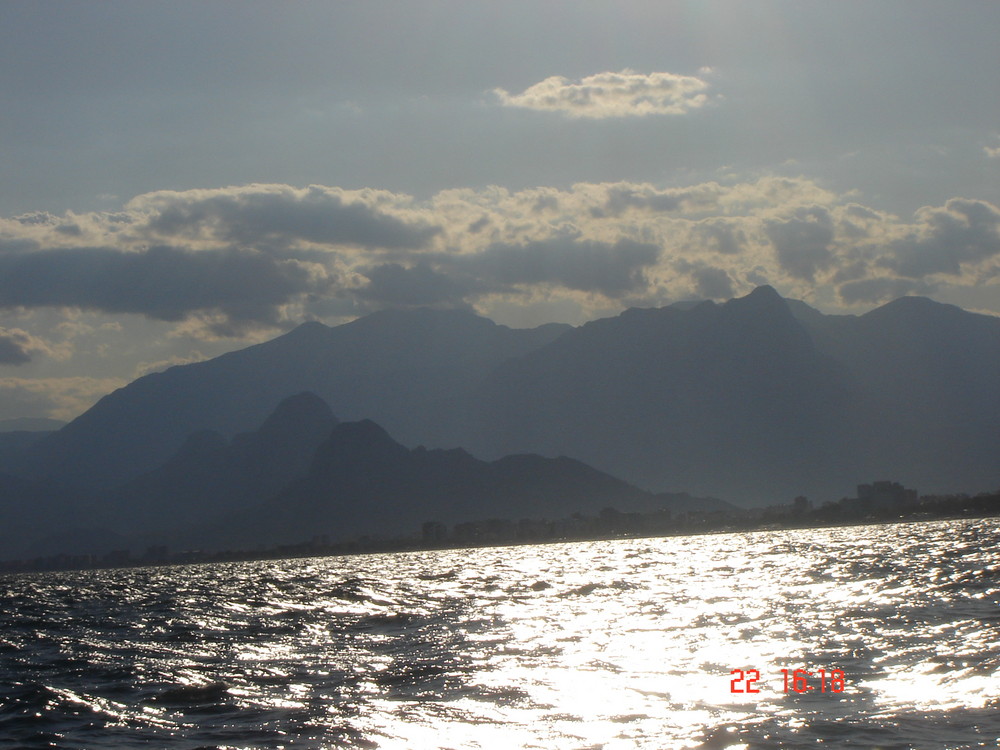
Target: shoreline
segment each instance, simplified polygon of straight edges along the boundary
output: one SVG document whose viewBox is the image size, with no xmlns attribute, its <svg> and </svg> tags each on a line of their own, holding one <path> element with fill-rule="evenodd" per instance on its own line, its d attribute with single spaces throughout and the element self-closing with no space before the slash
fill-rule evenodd
<svg viewBox="0 0 1000 750">
<path fill-rule="evenodd" d="M 317 557 L 352 557 L 361 555 L 452 550 L 514 547 L 518 546 L 632 539 L 655 539 L 668 537 L 834 528 L 957 520 L 970 520 L 1000 517 L 1000 492 L 960 500 L 992 500 L 995 507 L 978 512 L 956 510 L 938 514 L 922 510 L 911 514 L 885 517 L 844 518 L 839 522 L 805 517 L 740 525 L 739 519 L 729 519 L 720 526 L 704 525 L 694 528 L 677 528 L 673 531 L 659 530 L 647 533 L 640 530 L 541 538 L 483 539 L 475 541 L 430 543 L 415 537 L 380 540 L 358 540 L 324 545 L 313 542 L 276 546 L 263 550 L 228 550 L 209 552 L 197 550 L 168 553 L 164 550 L 162 556 L 133 558 L 124 550 L 103 555 L 59 555 L 23 560 L 0 561 L 0 575 L 12 575 L 57 572 L 78 572 L 134 568 L 213 564 L 229 562 L 249 562 Z"/>
</svg>

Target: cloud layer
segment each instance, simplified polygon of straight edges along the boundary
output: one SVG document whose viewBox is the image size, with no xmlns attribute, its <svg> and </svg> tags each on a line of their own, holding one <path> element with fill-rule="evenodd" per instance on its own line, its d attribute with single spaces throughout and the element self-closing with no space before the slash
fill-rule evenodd
<svg viewBox="0 0 1000 750">
<path fill-rule="evenodd" d="M 117 212 L 55 215 L 36 213 L 0 220 L 0 308 L 13 311 L 49 308 L 135 315 L 176 323 L 190 336 L 244 336 L 315 316 L 330 320 L 389 306 L 438 305 L 472 307 L 486 314 L 509 304 L 573 307 L 579 320 L 631 305 L 657 305 L 684 298 L 727 298 L 767 282 L 787 294 L 830 308 L 854 309 L 908 293 L 930 293 L 939 288 L 1000 284 L 1000 209 L 988 202 L 959 198 L 918 210 L 909 220 L 878 211 L 803 179 L 766 177 L 726 184 L 711 181 L 669 190 L 642 183 L 580 183 L 568 188 L 449 190 L 422 201 L 391 191 L 261 185 L 140 195 Z M 0 364 L 22 364 L 47 345 L 20 330 L 0 330 Z"/>
<path fill-rule="evenodd" d="M 619 72 L 604 72 L 585 77 L 578 82 L 559 76 L 553 76 L 531 86 L 519 94 L 513 94 L 501 88 L 494 89 L 495 96 L 505 106 L 555 112 L 574 118 L 590 118 L 594 119 L 656 115 L 679 115 L 704 106 L 708 101 L 708 83 L 696 77 L 660 72 L 645 74 L 626 69 Z"/>
</svg>

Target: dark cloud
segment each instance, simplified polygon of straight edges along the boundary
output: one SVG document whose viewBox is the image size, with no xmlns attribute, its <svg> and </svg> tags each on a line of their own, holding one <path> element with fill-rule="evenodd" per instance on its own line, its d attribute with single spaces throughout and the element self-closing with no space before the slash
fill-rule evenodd
<svg viewBox="0 0 1000 750">
<path fill-rule="evenodd" d="M 883 222 L 884 218 L 870 208 L 857 204 L 849 204 L 844 208 L 838 230 L 841 236 L 855 242 L 870 236 L 870 225 Z"/>
<path fill-rule="evenodd" d="M 558 198 L 553 195 L 542 195 L 537 198 L 532 208 L 532 211 L 537 214 L 543 213 L 547 211 L 559 211 L 560 205 Z"/>
<path fill-rule="evenodd" d="M 697 237 L 705 243 L 708 248 L 722 254 L 729 255 L 735 255 L 741 252 L 746 242 L 746 233 L 732 224 L 724 221 L 709 221 L 701 222 L 693 229 Z"/>
<path fill-rule="evenodd" d="M 695 281 L 698 294 L 708 299 L 728 299 L 735 296 L 730 278 L 726 271 L 720 268 L 712 267 L 705 267 L 695 271 L 692 275 Z"/>
<path fill-rule="evenodd" d="M 554 238 L 520 245 L 494 243 L 477 255 L 453 257 L 449 263 L 486 283 L 509 285 L 544 283 L 553 284 L 580 291 L 599 292 L 609 297 L 618 297 L 646 286 L 644 269 L 656 263 L 661 249 L 656 245 L 628 240 L 620 240 L 614 244 L 570 238 Z"/>
<path fill-rule="evenodd" d="M 27 363 L 31 361 L 31 357 L 25 349 L 23 340 L 15 334 L 5 333 L 0 333 L 0 364 L 9 365 L 19 365 Z"/>
<path fill-rule="evenodd" d="M 40 226 L 53 223 L 58 219 L 53 215 L 44 211 L 37 211 L 23 214 L 14 217 L 15 221 L 26 226 Z"/>
<path fill-rule="evenodd" d="M 842 263 L 832 278 L 832 283 L 837 284 L 862 279 L 870 273 L 870 269 L 868 264 L 861 260 L 854 260 Z"/>
<path fill-rule="evenodd" d="M 589 213 L 596 218 L 615 217 L 620 215 L 629 209 L 638 209 L 659 212 L 666 212 L 675 211 L 681 208 L 685 195 L 681 194 L 644 193 L 627 186 L 616 186 L 608 190 L 607 198 L 603 206 L 592 208 Z"/>
<path fill-rule="evenodd" d="M 258 252 L 227 250 L 193 252 L 159 245 L 142 252 L 128 252 L 107 248 L 61 248 L 19 253 L 11 252 L 0 254 L 0 307 L 68 307 L 112 313 L 134 313 L 161 320 L 179 321 L 195 311 L 217 311 L 234 320 L 270 321 L 275 307 L 312 288 L 314 284 L 306 270 L 296 263 L 278 260 Z"/>
<path fill-rule="evenodd" d="M 437 254 L 412 266 L 406 266 L 401 263 L 385 263 L 363 271 L 370 283 L 356 292 L 358 297 L 385 305 L 465 305 L 471 298 L 492 292 L 512 292 L 518 285 L 551 284 L 578 291 L 598 292 L 609 297 L 620 297 L 645 287 L 647 283 L 643 270 L 657 262 L 660 250 L 658 246 L 626 240 L 607 243 L 564 237 L 517 245 L 497 243 L 476 254 L 466 255 Z"/>
<path fill-rule="evenodd" d="M 469 224 L 467 231 L 472 234 L 478 233 L 490 225 L 491 222 L 488 216 L 484 216 Z"/>
<path fill-rule="evenodd" d="M 814 282 L 816 272 L 829 266 L 833 256 L 830 248 L 835 236 L 833 220 L 826 208 L 815 206 L 798 210 L 793 219 L 782 221 L 771 221 L 766 228 L 767 235 L 774 247 L 779 265 L 792 277 Z"/>
<path fill-rule="evenodd" d="M 1000 209 L 988 202 L 955 198 L 946 202 L 944 207 L 922 209 L 917 215 L 924 229 L 919 235 L 893 243 L 891 257 L 883 261 L 884 265 L 909 278 L 920 278 L 934 273 L 960 274 L 962 263 L 975 263 L 1000 254 Z"/>
<path fill-rule="evenodd" d="M 409 269 L 396 262 L 377 266 L 364 273 L 371 283 L 357 292 L 359 297 L 389 306 L 430 306 L 444 303 L 452 305 L 461 304 L 471 290 L 470 286 L 430 268 L 427 264 L 421 263 Z"/>
<path fill-rule="evenodd" d="M 405 222 L 363 202 L 347 202 L 336 192 L 316 187 L 304 191 L 282 190 L 253 190 L 213 191 L 206 195 L 195 191 L 172 194 L 154 194 L 149 200 L 157 212 L 148 222 L 148 229 L 162 236 L 200 236 L 205 233 L 221 241 L 253 246 L 280 244 L 301 240 L 327 244 L 341 244 L 372 248 L 415 248 L 424 246 L 441 229 L 435 226 Z"/>
<path fill-rule="evenodd" d="M 680 273 L 689 275 L 693 281 L 696 294 L 705 299 L 728 299 L 734 296 L 731 277 L 724 269 L 707 265 L 701 262 L 692 262 L 685 259 L 681 259 L 673 263 L 674 268 Z"/>
</svg>

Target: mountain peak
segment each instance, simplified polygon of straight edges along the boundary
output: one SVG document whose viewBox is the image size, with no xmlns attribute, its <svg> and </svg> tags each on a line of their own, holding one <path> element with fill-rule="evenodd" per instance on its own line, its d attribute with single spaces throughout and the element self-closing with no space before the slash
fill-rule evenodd
<svg viewBox="0 0 1000 750">
<path fill-rule="evenodd" d="M 741 299 L 747 301 L 753 301 L 756 303 L 760 303 L 764 302 L 769 303 L 780 302 L 784 304 L 784 300 L 776 290 L 771 285 L 762 285 L 757 287 L 747 295 Z"/>
<path fill-rule="evenodd" d="M 295 330 L 304 330 L 306 331 L 325 330 L 330 327 L 317 320 L 309 320 L 311 321 L 306 321 L 297 326 Z"/>
<path fill-rule="evenodd" d="M 743 297 L 730 299 L 722 307 L 733 313 L 742 316 L 750 313 L 758 315 L 762 313 L 766 314 L 787 316 L 791 318 L 788 302 L 772 287 L 768 285 L 761 285 Z"/>
<path fill-rule="evenodd" d="M 375 441 L 396 444 L 386 430 L 369 418 L 356 421 L 340 423 L 333 432 L 331 438 L 338 441 Z"/>
<path fill-rule="evenodd" d="M 920 314 L 930 311 L 946 311 L 950 313 L 959 312 L 967 312 L 952 305 L 937 302 L 929 298 L 920 296 L 903 296 L 889 302 L 869 312 L 868 315 L 875 314 Z"/>
<path fill-rule="evenodd" d="M 324 336 L 332 329 L 320 321 L 312 320 L 304 322 L 287 332 L 284 336 L 278 338 L 288 337 L 295 339 L 303 338 L 310 339 Z"/>
<path fill-rule="evenodd" d="M 301 418 L 319 414 L 325 419 L 331 421 L 331 428 L 336 420 L 328 404 L 321 397 L 310 391 L 303 391 L 283 399 L 269 416 L 260 429 L 267 430 L 270 425 L 279 424 L 292 420 L 297 421 Z"/>
<path fill-rule="evenodd" d="M 399 460 L 408 453 L 407 449 L 396 441 L 379 425 L 368 419 L 354 422 L 341 422 L 333 430 L 329 437 L 321 446 L 317 452 L 313 464 L 313 471 L 347 471 L 354 475 L 363 475 L 373 472 L 378 472 L 380 468 Z"/>
</svg>

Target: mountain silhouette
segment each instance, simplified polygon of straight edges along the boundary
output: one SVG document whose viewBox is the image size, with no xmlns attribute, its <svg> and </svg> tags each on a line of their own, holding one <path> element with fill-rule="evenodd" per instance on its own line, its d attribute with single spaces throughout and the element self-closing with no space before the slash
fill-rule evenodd
<svg viewBox="0 0 1000 750">
<path fill-rule="evenodd" d="M 371 420 L 339 423 L 317 450 L 308 473 L 277 496 L 252 509 L 240 513 L 205 535 L 205 542 L 241 547 L 299 542 L 321 534 L 335 540 L 361 536 L 390 537 L 414 534 L 425 520 L 453 523 L 493 518 L 518 519 L 562 518 L 578 512 L 595 514 L 608 506 L 623 511 L 654 510 L 672 506 L 672 499 L 654 496 L 572 459 L 527 455 L 511 456 L 492 462 L 480 461 L 462 449 L 407 449 Z"/>
<path fill-rule="evenodd" d="M 25 479 L 0 472 L 0 559 L 10 559 L 45 554 L 90 552 L 89 544 L 95 534 L 105 540 L 114 539 L 102 526 L 106 526 L 107 518 L 98 508 L 99 500 L 97 496 L 55 485 L 46 481 Z M 47 537 L 60 537 L 62 542 L 55 544 L 42 543 Z"/>
<path fill-rule="evenodd" d="M 164 372 L 147 375 L 105 397 L 70 424 L 29 447 L 14 473 L 53 479 L 57 482 L 109 489 L 153 469 L 171 457 L 191 432 L 209 429 L 228 436 L 255 429 L 280 399 L 307 390 L 321 396 L 342 419 L 374 418 L 407 443 L 447 444 L 454 439 L 476 384 L 498 364 L 548 342 L 570 327 L 551 324 L 534 329 L 514 330 L 464 311 L 419 309 L 407 311 L 385 310 L 332 329 L 318 322 L 305 323 L 279 338 L 202 362 L 172 367 Z"/>
<path fill-rule="evenodd" d="M 315 393 L 345 422 L 374 421 L 403 445 L 445 449 L 461 446 L 482 460 L 522 453 L 572 457 L 648 490 L 688 492 L 753 503 L 783 502 L 803 493 L 818 501 L 852 495 L 857 482 L 874 476 L 892 478 L 928 493 L 1000 487 L 1000 320 L 917 297 L 904 297 L 863 315 L 825 315 L 800 302 L 784 299 L 769 286 L 725 303 L 689 302 L 656 309 L 633 309 L 577 327 L 551 325 L 515 331 L 465 311 L 386 310 L 335 328 L 309 322 L 274 340 L 208 360 L 146 376 L 109 395 L 64 428 L 14 452 L 4 469 L 21 476 L 104 490 L 119 488 L 170 461 L 192 433 L 209 429 L 223 438 L 256 430 L 280 399 L 304 391 Z"/>
<path fill-rule="evenodd" d="M 1000 486 L 1000 318 L 969 313 L 957 307 L 918 297 L 903 297 L 861 316 L 799 317 L 818 345 L 846 369 L 854 386 L 850 418 L 857 460 L 851 465 L 858 476 L 892 476 L 928 491 L 986 490 Z"/>
<path fill-rule="evenodd" d="M 514 452 L 565 453 L 645 487 L 685 489 L 734 498 L 783 497 L 817 489 L 817 478 L 830 482 L 845 468 L 845 452 L 850 449 L 849 426 L 843 415 L 853 387 L 846 372 L 832 359 L 817 349 L 807 331 L 791 314 L 785 301 L 771 287 L 761 287 L 746 297 L 719 306 L 708 301 L 683 310 L 675 307 L 627 311 L 616 317 L 594 321 L 563 335 L 560 339 L 498 369 L 480 388 L 478 422 L 492 426 L 469 446 L 484 457 Z"/>
<path fill-rule="evenodd" d="M 283 399 L 257 430 L 239 434 L 229 441 L 216 431 L 204 430 L 192 433 L 174 456 L 163 465 L 126 483 L 115 492 L 116 498 L 108 515 L 113 518 L 115 531 L 132 534 L 191 528 L 214 522 L 225 515 L 243 510 L 278 493 L 293 480 L 307 473 L 316 449 L 327 438 L 337 422 L 328 405 L 314 393 L 304 392 Z"/>
</svg>

